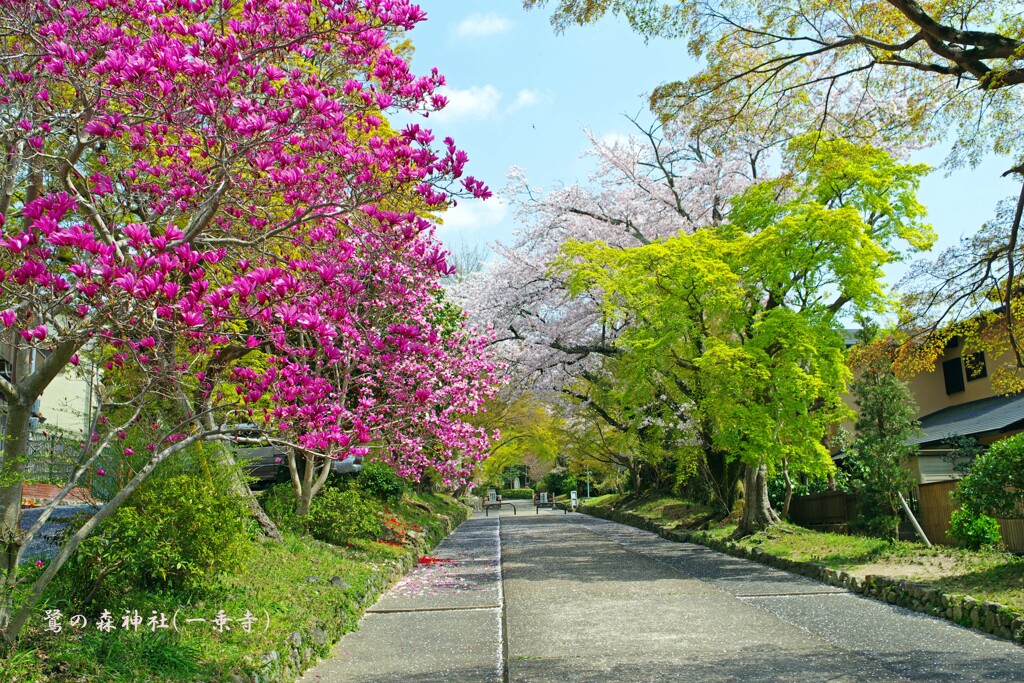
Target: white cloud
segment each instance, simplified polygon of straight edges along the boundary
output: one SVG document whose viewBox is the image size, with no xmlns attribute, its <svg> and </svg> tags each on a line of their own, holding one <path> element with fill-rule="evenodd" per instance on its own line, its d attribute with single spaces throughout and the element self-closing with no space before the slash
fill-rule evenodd
<svg viewBox="0 0 1024 683">
<path fill-rule="evenodd" d="M 510 108 L 510 111 L 513 111 L 532 106 L 538 104 L 541 99 L 541 94 L 539 91 L 527 89 L 522 89 L 517 94 L 516 100 Z"/>
<path fill-rule="evenodd" d="M 510 29 L 515 25 L 512 21 L 495 13 L 483 14 L 476 13 L 465 18 L 455 28 L 456 35 L 463 38 L 474 37 L 482 37 L 502 33 Z"/>
<path fill-rule="evenodd" d="M 441 215 L 443 223 L 439 228 L 441 233 L 452 233 L 492 228 L 500 224 L 508 214 L 508 205 L 501 197 L 493 197 L 487 200 L 464 200 Z"/>
<path fill-rule="evenodd" d="M 448 98 L 448 102 L 444 109 L 431 115 L 434 120 L 441 121 L 450 121 L 455 119 L 470 118 L 487 119 L 495 114 L 502 96 L 501 92 L 491 84 L 481 86 L 474 86 L 464 89 L 445 87 L 439 88 L 439 93 Z"/>
<path fill-rule="evenodd" d="M 472 86 L 464 89 L 447 86 L 439 88 L 438 92 L 448 98 L 448 104 L 440 111 L 430 115 L 433 120 L 440 123 L 447 123 L 457 120 L 478 120 L 499 119 L 503 117 L 540 104 L 545 97 L 540 90 L 522 89 L 517 92 L 514 100 L 506 106 L 501 105 L 505 96 L 493 85 L 487 84 L 480 86 Z"/>
</svg>

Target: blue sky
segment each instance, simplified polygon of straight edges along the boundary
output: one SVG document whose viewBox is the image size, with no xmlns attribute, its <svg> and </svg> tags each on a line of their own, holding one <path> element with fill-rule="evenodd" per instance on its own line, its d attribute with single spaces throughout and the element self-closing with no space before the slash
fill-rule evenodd
<svg viewBox="0 0 1024 683">
<path fill-rule="evenodd" d="M 641 121 L 652 120 L 646 106 L 647 94 L 660 83 L 684 77 L 698 68 L 687 55 L 684 42 L 657 40 L 647 43 L 632 33 L 625 21 L 611 16 L 592 26 L 571 29 L 562 35 L 555 35 L 544 11 L 523 11 L 520 0 L 420 0 L 429 18 L 409 34 L 416 48 L 413 69 L 423 73 L 436 66 L 446 77 L 450 102 L 446 110 L 426 121 L 440 138 L 450 134 L 470 156 L 469 172 L 485 181 L 496 192 L 504 186 L 510 166 L 523 168 L 532 186 L 542 188 L 585 182 L 592 169 L 591 162 L 579 156 L 589 147 L 583 128 L 589 128 L 599 136 L 629 134 L 632 125 L 624 115 L 640 116 Z M 992 157 L 976 169 L 957 169 L 949 178 L 939 169 L 926 179 L 919 195 L 941 237 L 937 248 L 954 244 L 962 235 L 971 234 L 993 214 L 996 201 L 1019 191 L 1019 185 L 999 175 L 1012 164 Z M 438 234 L 451 247 L 509 241 L 515 226 L 510 212 L 498 198 L 483 202 L 464 202 L 448 214 Z M 936 148 L 919 153 L 914 159 L 938 166 L 944 158 L 944 150 Z M 897 267 L 889 275 L 897 277 L 903 268 Z"/>
</svg>

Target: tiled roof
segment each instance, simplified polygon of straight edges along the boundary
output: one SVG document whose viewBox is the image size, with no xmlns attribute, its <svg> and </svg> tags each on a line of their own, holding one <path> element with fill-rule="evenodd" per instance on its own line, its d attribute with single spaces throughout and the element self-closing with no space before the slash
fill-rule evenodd
<svg viewBox="0 0 1024 683">
<path fill-rule="evenodd" d="M 1015 395 L 992 397 L 950 407 L 920 418 L 921 434 L 908 442 L 912 444 L 923 444 L 940 442 L 954 435 L 979 436 L 1008 431 L 1010 427 L 1024 421 L 1024 393 Z"/>
</svg>

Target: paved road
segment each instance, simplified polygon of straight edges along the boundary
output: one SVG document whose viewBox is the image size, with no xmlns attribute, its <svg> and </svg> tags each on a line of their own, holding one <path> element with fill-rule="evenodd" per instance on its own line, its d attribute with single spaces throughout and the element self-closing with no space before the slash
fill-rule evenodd
<svg viewBox="0 0 1024 683">
<path fill-rule="evenodd" d="M 358 630 L 342 639 L 333 657 L 306 674 L 301 683 L 358 683 L 398 681 L 495 682 L 564 682 L 777 681 L 781 682 L 1024 681 L 1024 648 L 794 575 L 692 545 L 669 542 L 647 532 L 593 518 L 544 511 L 540 514 L 477 516 L 461 526 L 434 554 L 441 561 L 419 567 L 369 611 Z"/>
<path fill-rule="evenodd" d="M 62 534 L 65 529 L 67 521 L 72 517 L 80 513 L 87 514 L 95 513 L 97 506 L 84 504 L 58 506 L 40 531 L 25 548 L 22 555 L 22 562 L 33 562 L 39 558 L 48 559 L 54 556 L 59 549 L 55 541 L 58 536 Z M 21 527 L 25 531 L 32 526 L 42 513 L 42 508 L 28 508 L 22 510 Z"/>
</svg>

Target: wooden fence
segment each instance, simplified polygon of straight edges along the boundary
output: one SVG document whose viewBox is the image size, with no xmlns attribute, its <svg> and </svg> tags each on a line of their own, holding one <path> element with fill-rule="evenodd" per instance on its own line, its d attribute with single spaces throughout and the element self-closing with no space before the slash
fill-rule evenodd
<svg viewBox="0 0 1024 683">
<path fill-rule="evenodd" d="M 949 536 L 950 516 L 958 507 L 952 500 L 950 495 L 956 487 L 957 481 L 920 484 L 920 510 L 919 521 L 928 538 L 934 543 L 949 545 L 955 545 L 955 541 Z M 1007 549 L 1016 552 L 1024 552 L 1024 519 L 998 519 L 1003 540 Z"/>
<path fill-rule="evenodd" d="M 856 518 L 856 495 L 840 492 L 826 492 L 794 497 L 791 503 L 790 518 L 794 523 L 811 528 L 840 530 Z M 918 520 L 926 535 L 933 544 L 956 545 L 949 535 L 951 513 L 957 508 L 950 496 L 956 485 L 956 481 L 920 484 L 916 508 Z M 1024 519 L 999 519 L 1004 544 L 1010 551 L 1024 552 Z"/>
<path fill-rule="evenodd" d="M 838 491 L 830 491 L 802 496 L 796 496 L 792 499 L 790 507 L 790 518 L 793 522 L 802 526 L 817 528 L 829 528 L 829 530 L 840 530 L 834 528 L 845 526 L 856 517 L 857 495 Z"/>
</svg>

